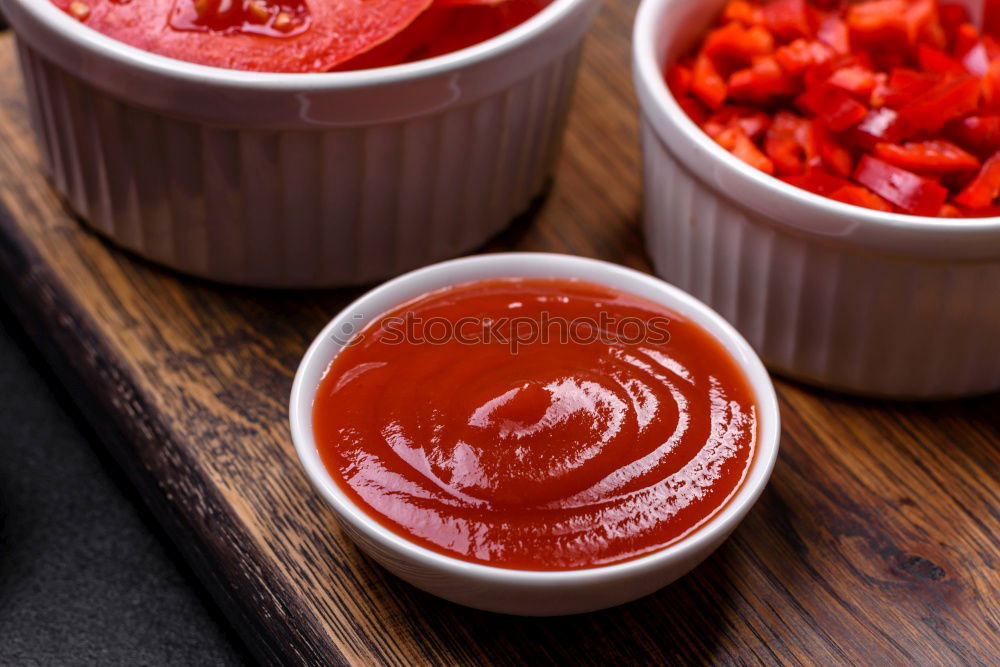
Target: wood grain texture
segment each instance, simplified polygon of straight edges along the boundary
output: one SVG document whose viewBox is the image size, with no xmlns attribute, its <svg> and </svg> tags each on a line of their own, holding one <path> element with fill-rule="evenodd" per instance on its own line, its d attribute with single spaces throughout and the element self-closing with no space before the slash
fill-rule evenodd
<svg viewBox="0 0 1000 667">
<path fill-rule="evenodd" d="M 768 491 L 731 539 L 694 573 L 653 596 L 614 610 L 560 619 L 519 619 L 464 609 L 416 591 L 369 562 L 347 542 L 298 466 L 288 432 L 286 403 L 295 367 L 311 338 L 357 291 L 278 293 L 226 288 L 180 277 L 115 250 L 69 216 L 41 176 L 9 36 L 0 38 L 0 262 L 3 292 L 72 390 L 117 457 L 252 647 L 265 662 L 383 664 L 662 663 L 999 664 L 1000 621 L 1000 396 L 947 404 L 902 405 L 850 399 L 778 380 L 783 422 L 782 450 Z M 648 270 L 638 226 L 639 178 L 635 108 L 629 76 L 628 40 L 635 1 L 610 0 L 590 35 L 563 155 L 549 196 L 487 249 L 553 250 L 603 258 Z"/>
</svg>

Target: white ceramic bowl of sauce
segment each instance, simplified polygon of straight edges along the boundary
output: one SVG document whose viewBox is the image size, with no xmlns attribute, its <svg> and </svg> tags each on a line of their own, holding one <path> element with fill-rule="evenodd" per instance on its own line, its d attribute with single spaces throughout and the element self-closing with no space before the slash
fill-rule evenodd
<svg viewBox="0 0 1000 667">
<path fill-rule="evenodd" d="M 738 333 L 718 315 L 696 299 L 654 277 L 613 264 L 572 256 L 531 253 L 513 253 L 470 257 L 441 263 L 409 273 L 370 291 L 338 314 L 320 333 L 307 352 L 296 374 L 290 401 L 291 432 L 298 455 L 311 482 L 328 503 L 347 535 L 368 555 L 399 577 L 430 593 L 467 606 L 510 614 L 545 616 L 585 612 L 621 604 L 656 591 L 694 568 L 720 545 L 748 513 L 766 485 L 777 456 L 780 430 L 778 407 L 773 387 L 761 361 Z M 532 571 L 491 566 L 452 557 L 416 544 L 384 526 L 347 495 L 324 464 L 314 434 L 313 405 L 319 383 L 349 334 L 403 303 L 434 290 L 479 280 L 504 277 L 581 279 L 653 301 L 691 321 L 717 340 L 740 368 L 753 393 L 757 417 L 756 450 L 740 487 L 725 505 L 695 532 L 649 555 L 616 564 L 572 570 Z"/>
</svg>

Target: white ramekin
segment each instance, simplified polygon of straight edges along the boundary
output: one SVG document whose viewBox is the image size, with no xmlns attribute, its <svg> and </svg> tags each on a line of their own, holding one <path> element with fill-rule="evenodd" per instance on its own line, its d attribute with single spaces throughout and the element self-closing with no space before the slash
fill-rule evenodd
<svg viewBox="0 0 1000 667">
<path fill-rule="evenodd" d="M 748 166 L 717 145 L 687 117 L 663 83 L 664 65 L 693 46 L 720 10 L 725 0 L 643 0 L 636 19 L 633 48 L 634 77 L 641 108 L 644 163 L 644 212 L 647 249 L 658 274 L 708 303 L 736 326 L 775 371 L 832 388 L 870 395 L 932 398 L 984 393 L 1000 389 L 1000 218 L 952 220 L 881 213 L 844 204 L 795 188 Z"/>
<path fill-rule="evenodd" d="M 462 51 L 421 62 L 366 71 L 313 74 L 263 74 L 201 66 L 151 54 L 116 41 L 86 27 L 45 0 L 0 0 L 4 12 L 15 31 L 33 122 L 50 179 L 76 213 L 115 242 L 147 258 L 183 272 L 230 283 L 274 287 L 313 287 L 366 283 L 475 248 L 496 233 L 542 192 L 558 151 L 583 37 L 601 0 L 556 0 L 528 21 L 502 35 Z"/>
<path fill-rule="evenodd" d="M 537 253 L 510 253 L 470 257 L 444 262 L 403 275 L 371 291 L 343 310 L 325 327 L 308 350 L 296 374 L 290 401 L 290 426 L 297 453 L 312 483 L 329 503 L 348 536 L 367 554 L 397 576 L 432 594 L 470 607 L 510 614 L 540 616 L 579 613 L 622 604 L 658 590 L 694 568 L 724 541 L 755 503 L 768 480 L 778 452 L 780 427 L 777 401 L 771 381 L 761 361 L 734 328 L 701 302 L 656 278 L 614 264 L 572 256 Z M 758 449 L 746 480 L 731 502 L 695 534 L 654 554 L 622 564 L 581 570 L 554 572 L 522 571 L 475 564 L 445 556 L 414 544 L 381 526 L 348 498 L 331 477 L 320 458 L 314 439 L 311 414 L 315 392 L 327 367 L 350 336 L 383 313 L 404 302 L 435 289 L 471 281 L 499 277 L 550 277 L 579 278 L 627 291 L 662 304 L 694 321 L 720 341 L 741 367 L 753 389 L 759 413 Z"/>
</svg>

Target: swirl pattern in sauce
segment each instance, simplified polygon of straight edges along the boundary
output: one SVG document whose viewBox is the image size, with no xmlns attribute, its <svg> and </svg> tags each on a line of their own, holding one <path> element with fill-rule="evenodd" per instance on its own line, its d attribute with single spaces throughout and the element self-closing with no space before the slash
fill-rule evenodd
<svg viewBox="0 0 1000 667">
<path fill-rule="evenodd" d="M 387 314 L 366 328 L 332 363 L 317 393 L 312 415 L 317 443 L 325 465 L 348 496 L 388 529 L 434 551 L 473 562 L 516 569 L 564 570 L 618 563 L 654 552 L 688 535 L 717 513 L 738 489 L 752 461 L 757 433 L 756 410 L 748 382 L 723 347 L 701 328 L 674 313 L 638 297 L 584 282 L 552 279 L 504 279 L 471 283 L 428 294 Z"/>
</svg>

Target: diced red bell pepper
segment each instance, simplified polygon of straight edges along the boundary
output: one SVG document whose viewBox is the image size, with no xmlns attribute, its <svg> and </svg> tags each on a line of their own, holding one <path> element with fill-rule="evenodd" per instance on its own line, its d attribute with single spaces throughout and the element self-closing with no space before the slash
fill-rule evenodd
<svg viewBox="0 0 1000 667">
<path fill-rule="evenodd" d="M 989 115 L 987 116 L 969 116 L 965 118 L 952 120 L 944 128 L 945 135 L 965 148 L 978 154 L 991 153 L 1000 149 L 1000 115 Z"/>
<path fill-rule="evenodd" d="M 713 31 L 706 37 L 703 48 L 703 52 L 710 57 L 720 70 L 730 70 L 750 65 L 755 56 L 770 54 L 774 49 L 774 39 L 768 31 L 759 26 L 745 27 L 737 22 L 731 22 Z"/>
<path fill-rule="evenodd" d="M 915 44 L 919 38 L 939 49 L 946 49 L 946 40 L 937 17 L 937 0 L 911 0 L 907 6 L 904 18 L 904 23 L 907 36 L 911 44 Z"/>
<path fill-rule="evenodd" d="M 866 115 L 868 110 L 865 106 L 840 89 L 829 85 L 813 86 L 797 98 L 796 102 L 802 107 L 815 114 L 826 126 L 835 131 L 843 131 L 860 122 Z"/>
<path fill-rule="evenodd" d="M 711 109 L 718 109 L 723 105 L 728 93 L 727 85 L 710 58 L 705 53 L 701 53 L 696 57 L 692 70 L 692 77 L 690 87 L 691 92 Z"/>
<path fill-rule="evenodd" d="M 760 7 L 745 0 L 731 0 L 726 5 L 722 14 L 723 22 L 738 21 L 746 25 L 758 25 L 762 23 L 762 12 Z"/>
<path fill-rule="evenodd" d="M 968 23 L 964 23 L 956 27 L 953 38 L 952 53 L 958 58 L 963 58 L 975 45 L 980 44 L 980 36 L 978 28 L 974 24 Z"/>
<path fill-rule="evenodd" d="M 962 211 L 956 206 L 946 202 L 941 208 L 936 217 L 957 218 L 963 217 Z"/>
<path fill-rule="evenodd" d="M 912 172 L 895 166 L 866 154 L 861 159 L 853 176 L 854 180 L 868 188 L 883 198 L 907 212 L 917 215 L 935 216 L 948 196 L 947 189 L 936 183 Z"/>
<path fill-rule="evenodd" d="M 714 138 L 718 143 L 734 155 L 748 164 L 768 174 L 774 174 L 774 166 L 770 159 L 760 150 L 739 126 L 732 126 Z"/>
<path fill-rule="evenodd" d="M 955 32 L 960 25 L 968 23 L 969 19 L 968 11 L 963 4 L 942 2 L 938 4 L 938 16 L 943 28 L 948 32 Z"/>
<path fill-rule="evenodd" d="M 874 146 L 873 154 L 888 163 L 921 173 L 937 174 L 977 170 L 980 166 L 980 161 L 975 156 L 943 138 L 916 142 L 907 142 L 902 144 L 888 143 L 879 143 Z"/>
<path fill-rule="evenodd" d="M 942 76 L 938 73 L 927 73 L 905 68 L 898 67 L 892 69 L 888 84 L 888 90 L 883 95 L 883 104 L 897 108 L 907 105 L 917 97 L 930 90 L 942 80 Z"/>
<path fill-rule="evenodd" d="M 1000 206 L 995 205 L 981 209 L 973 209 L 965 207 L 957 207 L 962 213 L 962 217 L 969 218 L 1000 217 Z"/>
<path fill-rule="evenodd" d="M 841 17 L 835 14 L 830 14 L 823 19 L 820 24 L 817 31 L 817 37 L 820 42 L 828 46 L 835 52 L 839 54 L 845 55 L 850 52 L 850 40 L 848 27 Z"/>
<path fill-rule="evenodd" d="M 808 18 L 806 0 L 771 0 L 762 7 L 763 24 L 771 33 L 781 40 L 790 41 L 799 38 L 812 37 L 812 31 Z"/>
<path fill-rule="evenodd" d="M 831 85 L 862 99 L 869 99 L 876 85 L 875 74 L 869 69 L 860 65 L 850 65 L 836 69 L 827 81 Z"/>
<path fill-rule="evenodd" d="M 820 169 L 811 169 L 811 170 L 782 178 L 786 182 L 790 184 L 822 196 L 828 196 L 850 184 L 844 179 L 833 175 Z"/>
<path fill-rule="evenodd" d="M 702 129 L 708 134 L 714 138 L 730 127 L 739 126 L 749 138 L 754 139 L 764 134 L 771 125 L 771 117 L 762 111 L 746 107 L 726 106 L 706 120 L 702 125 Z"/>
<path fill-rule="evenodd" d="M 675 97 L 680 97 L 685 95 L 689 92 L 692 78 L 692 74 L 691 69 L 683 65 L 677 63 L 672 65 L 667 69 L 666 80 L 668 87 Z"/>
<path fill-rule="evenodd" d="M 896 111 L 886 107 L 876 109 L 871 109 L 861 121 L 853 128 L 851 136 L 853 143 L 871 150 L 877 142 L 897 142 L 904 136 L 904 127 Z"/>
<path fill-rule="evenodd" d="M 983 0 L 982 30 L 983 34 L 988 34 L 1000 39 L 1000 0 Z"/>
<path fill-rule="evenodd" d="M 929 72 L 936 72 L 944 74 L 948 73 L 962 75 L 967 73 L 966 68 L 960 63 L 942 51 L 933 48 L 925 44 L 919 44 L 917 53 L 919 62 L 922 69 Z"/>
<path fill-rule="evenodd" d="M 1000 111 L 1000 59 L 991 61 L 981 79 L 980 88 L 982 92 L 983 109 L 990 111 Z"/>
<path fill-rule="evenodd" d="M 690 95 L 686 95 L 677 98 L 678 104 L 695 123 L 700 126 L 709 118 L 709 112 L 705 105 L 696 98 Z"/>
<path fill-rule="evenodd" d="M 789 44 L 778 47 L 775 52 L 775 59 L 784 71 L 791 75 L 797 75 L 808 69 L 830 61 L 834 58 L 835 54 L 832 48 L 820 41 L 808 40 L 800 38 L 795 40 Z"/>
<path fill-rule="evenodd" d="M 870 0 L 847 6 L 846 22 L 850 30 L 852 38 L 868 44 L 884 43 L 888 40 L 903 38 L 909 46 L 915 44 L 919 37 L 928 35 L 928 26 L 936 20 L 935 0 Z M 940 26 L 930 31 L 936 34 Z"/>
<path fill-rule="evenodd" d="M 1000 193 L 1000 152 L 997 152 L 986 161 L 973 181 L 954 198 L 954 202 L 962 206 L 974 209 L 982 209 L 993 205 Z"/>
<path fill-rule="evenodd" d="M 845 185 L 827 195 L 829 198 L 846 203 L 881 211 L 890 212 L 894 210 L 892 204 L 870 190 L 861 186 L 852 184 L 845 184 Z"/>
<path fill-rule="evenodd" d="M 728 88 L 730 96 L 734 99 L 759 103 L 767 103 L 778 97 L 789 96 L 795 92 L 795 86 L 793 82 L 778 64 L 773 56 L 758 56 L 751 67 L 738 70 L 731 75 L 728 81 Z"/>
<path fill-rule="evenodd" d="M 969 75 L 954 77 L 948 77 L 923 94 L 916 97 L 907 105 L 899 109 L 901 119 L 911 128 L 923 130 L 931 134 L 938 132 L 947 121 L 967 114 L 977 109 L 980 93 L 980 80 L 976 77 Z"/>
<path fill-rule="evenodd" d="M 949 45 L 949 39 L 939 19 L 937 8 L 937 0 L 923 0 L 914 3 L 908 12 L 908 20 L 916 34 L 916 43 L 921 43 L 940 51 L 945 51 Z"/>
<path fill-rule="evenodd" d="M 815 154 L 811 121 L 788 111 L 783 110 L 776 113 L 764 141 L 764 149 L 773 162 L 777 174 L 800 174 L 804 169 L 806 164 Z"/>
<path fill-rule="evenodd" d="M 865 2 L 856 3 L 848 6 L 845 17 L 846 24 L 850 31 L 852 37 L 868 43 L 895 38 L 905 35 L 905 26 L 904 19 L 907 9 L 907 3 L 903 0 L 869 0 Z"/>
<path fill-rule="evenodd" d="M 849 150 L 840 144 L 831 134 L 824 124 L 818 121 L 813 121 L 812 127 L 813 139 L 816 155 L 825 167 L 834 174 L 846 178 L 851 175 L 853 168 L 853 159 Z"/>
<path fill-rule="evenodd" d="M 889 86 L 889 74 L 879 71 L 874 74 L 875 84 L 869 98 L 869 106 L 875 108 L 880 108 L 885 106 L 886 102 L 886 96 L 891 94 L 891 90 Z"/>
</svg>

